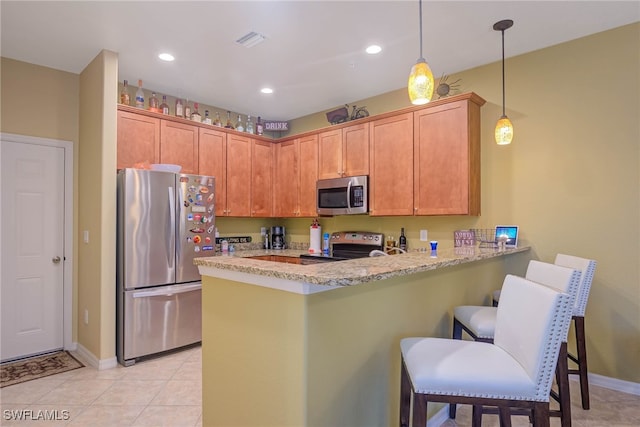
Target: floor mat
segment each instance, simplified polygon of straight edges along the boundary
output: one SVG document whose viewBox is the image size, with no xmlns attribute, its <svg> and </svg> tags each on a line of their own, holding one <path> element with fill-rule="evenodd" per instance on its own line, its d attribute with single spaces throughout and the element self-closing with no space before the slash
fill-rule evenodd
<svg viewBox="0 0 640 427">
<path fill-rule="evenodd" d="M 44 377 L 84 367 L 85 366 L 66 351 L 59 351 L 59 352 L 38 356 L 31 358 L 0 364 L 0 388 Z"/>
</svg>

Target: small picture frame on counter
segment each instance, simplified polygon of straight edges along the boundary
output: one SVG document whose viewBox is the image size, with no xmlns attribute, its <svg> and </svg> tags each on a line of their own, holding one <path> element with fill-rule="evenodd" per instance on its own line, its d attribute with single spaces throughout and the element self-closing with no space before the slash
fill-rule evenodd
<svg viewBox="0 0 640 427">
<path fill-rule="evenodd" d="M 472 230 L 466 229 L 468 230 L 454 230 L 454 247 L 475 246 L 476 241 L 475 236 L 475 232 Z"/>
<path fill-rule="evenodd" d="M 496 225 L 496 230 L 495 235 L 497 240 L 501 236 L 507 235 L 507 239 L 505 243 L 505 247 L 513 247 L 513 248 L 517 247 L 518 239 L 518 235 L 519 227 L 515 225 Z"/>
</svg>

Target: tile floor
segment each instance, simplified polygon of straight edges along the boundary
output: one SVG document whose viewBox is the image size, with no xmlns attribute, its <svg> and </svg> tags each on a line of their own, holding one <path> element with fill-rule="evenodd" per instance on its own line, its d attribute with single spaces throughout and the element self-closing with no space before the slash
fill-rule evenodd
<svg viewBox="0 0 640 427">
<path fill-rule="evenodd" d="M 108 426 L 112 427 L 129 426 L 164 426 L 183 427 L 202 426 L 201 367 L 201 347 L 195 347 L 159 358 L 141 362 L 126 368 L 119 365 L 117 368 L 99 371 L 85 363 L 86 367 L 36 380 L 10 386 L 0 389 L 0 426 L 31 425 L 40 427 L 53 426 Z M 12 410 L 31 410 L 35 419 L 37 411 L 47 411 L 57 417 L 59 421 L 30 420 L 15 421 L 10 416 Z"/>
<path fill-rule="evenodd" d="M 145 426 L 202 427 L 201 406 L 201 347 L 196 347 L 160 358 L 146 361 L 127 368 L 121 367 L 101 371 L 88 367 L 0 389 L 0 426 L 31 425 L 40 427 L 53 426 L 108 426 L 112 427 Z M 623 393 L 591 385 L 591 411 L 582 410 L 580 403 L 579 384 L 571 380 L 572 414 L 572 427 L 621 427 L 640 426 L 640 396 Z M 15 410 L 49 411 L 68 419 L 55 421 L 34 420 L 30 421 L 19 421 L 7 419 L 7 413 Z M 460 406 L 456 420 L 445 421 L 440 427 L 470 427 L 470 406 Z M 497 416 L 487 415 L 483 416 L 483 427 L 498 427 Z M 513 417 L 513 427 L 529 426 L 527 417 Z M 560 427 L 559 418 L 551 418 L 551 427 Z M 68 411 L 68 417 L 64 417 L 63 411 Z"/>
</svg>

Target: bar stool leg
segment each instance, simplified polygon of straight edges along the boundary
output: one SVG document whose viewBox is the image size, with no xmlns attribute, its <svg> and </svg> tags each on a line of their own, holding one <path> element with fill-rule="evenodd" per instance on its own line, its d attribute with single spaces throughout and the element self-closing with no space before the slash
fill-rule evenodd
<svg viewBox="0 0 640 427">
<path fill-rule="evenodd" d="M 409 425 L 411 393 L 411 389 L 410 380 L 403 360 L 401 363 L 401 378 L 400 401 L 400 411 L 399 427 L 408 427 Z"/>
<path fill-rule="evenodd" d="M 585 328 L 584 321 L 585 320 L 583 316 L 575 316 L 573 317 L 575 329 L 577 350 L 577 360 L 582 402 L 582 407 L 586 410 L 590 409 L 590 407 L 587 361 Z"/>
<path fill-rule="evenodd" d="M 571 427 L 571 408 L 569 384 L 568 371 L 567 343 L 563 342 L 560 348 L 556 370 L 556 375 L 558 387 L 558 402 L 560 407 L 561 425 L 563 427 Z"/>
</svg>

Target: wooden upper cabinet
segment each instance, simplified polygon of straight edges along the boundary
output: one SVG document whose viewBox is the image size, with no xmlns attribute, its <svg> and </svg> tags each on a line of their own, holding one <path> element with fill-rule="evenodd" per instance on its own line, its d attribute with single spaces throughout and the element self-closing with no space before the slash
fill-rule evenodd
<svg viewBox="0 0 640 427">
<path fill-rule="evenodd" d="M 325 179 L 341 177 L 343 172 L 342 163 L 342 129 L 335 129 L 330 131 L 320 132 L 318 135 L 319 152 L 318 175 L 318 179 Z"/>
<path fill-rule="evenodd" d="M 280 142 L 275 145 L 274 180 L 274 208 L 273 212 L 275 217 L 288 217 L 297 216 L 299 203 L 299 184 L 300 180 L 299 157 L 299 143 L 297 139 L 294 139 Z"/>
<path fill-rule="evenodd" d="M 342 129 L 343 133 L 343 176 L 349 176 L 368 175 L 370 171 L 369 156 L 369 137 L 370 123 L 364 123 L 362 124 L 350 126 Z"/>
<path fill-rule="evenodd" d="M 313 217 L 317 216 L 317 208 L 316 185 L 318 178 L 318 135 L 311 135 L 297 139 L 299 146 L 299 165 L 300 176 L 298 190 L 299 190 L 298 205 L 298 216 L 305 217 Z"/>
<path fill-rule="evenodd" d="M 324 179 L 369 174 L 369 123 L 365 123 L 323 132 L 318 134 L 319 154 L 319 160 L 318 179 Z"/>
<path fill-rule="evenodd" d="M 226 216 L 226 196 L 227 152 L 226 133 L 222 131 L 206 128 L 200 128 L 198 147 L 199 151 L 198 160 L 198 174 L 203 175 L 215 176 L 215 197 L 216 203 L 215 210 L 216 216 Z"/>
<path fill-rule="evenodd" d="M 370 122 L 370 178 L 369 194 L 370 216 L 413 215 L 414 168 L 413 153 L 413 113 L 405 113 Z"/>
<path fill-rule="evenodd" d="M 274 216 L 279 217 L 313 217 L 317 216 L 316 201 L 316 183 L 318 175 L 318 136 L 314 134 L 299 138 L 283 141 L 276 144 L 274 170 L 275 177 L 274 194 Z"/>
<path fill-rule="evenodd" d="M 198 174 L 198 127 L 186 124 L 165 120 L 161 120 L 160 141 L 160 159 L 161 163 L 176 164 L 182 166 L 181 173 Z"/>
<path fill-rule="evenodd" d="M 414 112 L 414 178 L 415 186 L 414 191 L 415 215 L 480 215 L 480 105 L 464 100 Z"/>
<path fill-rule="evenodd" d="M 252 151 L 251 156 L 252 160 L 251 187 L 251 216 L 256 217 L 271 217 L 273 204 L 273 153 L 274 145 L 272 142 L 252 140 Z"/>
<path fill-rule="evenodd" d="M 117 116 L 117 169 L 132 167 L 137 165 L 160 163 L 160 120 L 155 118 L 124 111 L 118 111 Z"/>
<path fill-rule="evenodd" d="M 251 176 L 251 157 L 252 151 L 251 138 L 244 136 L 228 133 L 227 136 L 227 183 L 226 187 L 227 193 L 227 211 L 225 215 L 237 217 L 246 217 L 251 216 L 251 185 L 252 181 Z"/>
</svg>

